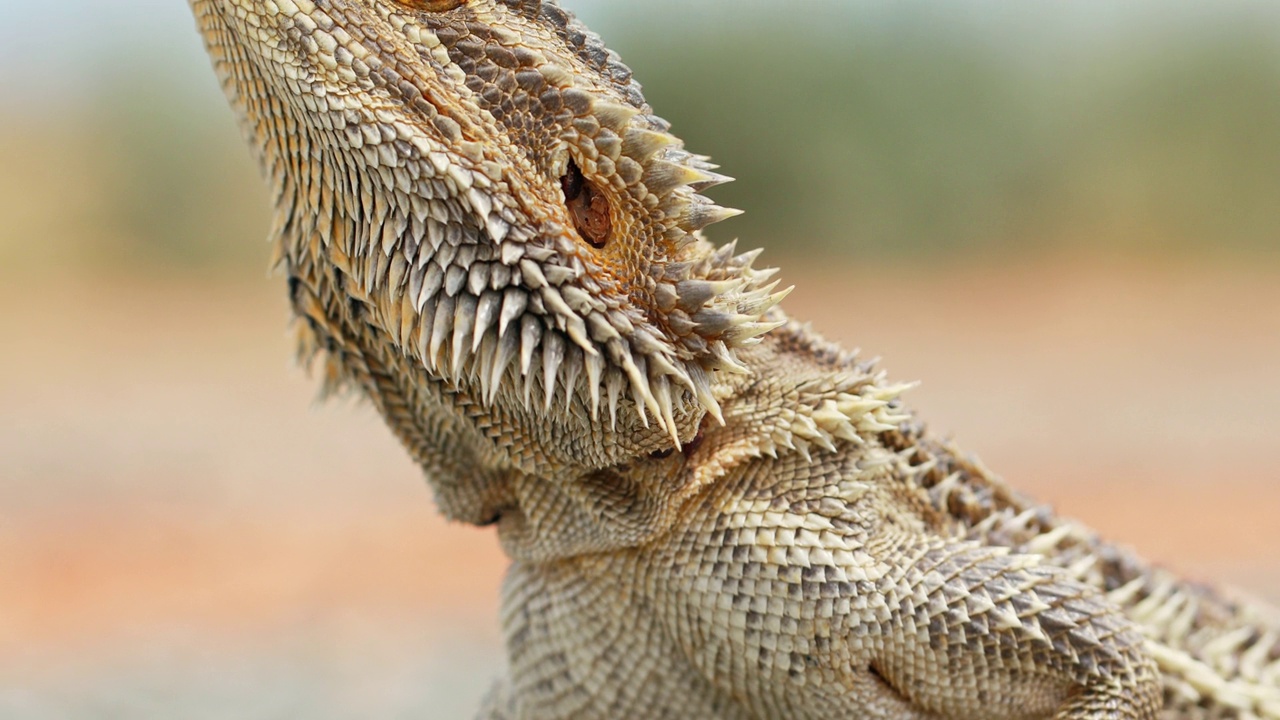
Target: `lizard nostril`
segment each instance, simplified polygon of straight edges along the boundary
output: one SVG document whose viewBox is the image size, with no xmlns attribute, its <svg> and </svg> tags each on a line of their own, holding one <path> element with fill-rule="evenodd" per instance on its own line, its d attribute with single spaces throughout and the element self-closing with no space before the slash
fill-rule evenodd
<svg viewBox="0 0 1280 720">
<path fill-rule="evenodd" d="M 561 179 L 561 187 L 564 194 L 566 204 L 578 232 L 589 244 L 596 248 L 604 248 L 608 241 L 612 223 L 607 198 L 591 183 L 585 178 L 576 163 L 570 160 L 566 173 Z"/>
</svg>

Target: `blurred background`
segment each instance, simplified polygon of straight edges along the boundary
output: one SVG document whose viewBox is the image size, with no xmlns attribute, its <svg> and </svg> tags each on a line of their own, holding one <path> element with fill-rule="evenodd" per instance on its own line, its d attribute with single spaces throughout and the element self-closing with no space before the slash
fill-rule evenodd
<svg viewBox="0 0 1280 720">
<path fill-rule="evenodd" d="M 582 0 L 568 3 L 635 68 L 650 101 L 695 151 L 711 154 L 737 182 L 712 192 L 719 201 L 749 211 L 713 234 L 760 247 L 798 288 L 787 305 L 828 335 L 882 357 L 895 378 L 925 380 L 911 401 L 925 416 L 1022 488 L 1195 578 L 1227 580 L 1280 600 L 1280 4 L 1263 0 L 823 2 Z M 267 277 L 267 198 L 210 72 L 185 4 L 175 0 L 0 2 L 0 718 L 270 718 L 467 717 L 501 664 L 496 614 L 503 560 L 492 532 L 449 525 L 437 517 L 423 480 L 369 408 L 356 401 L 315 403 L 315 383 L 292 364 L 282 280 Z"/>
</svg>

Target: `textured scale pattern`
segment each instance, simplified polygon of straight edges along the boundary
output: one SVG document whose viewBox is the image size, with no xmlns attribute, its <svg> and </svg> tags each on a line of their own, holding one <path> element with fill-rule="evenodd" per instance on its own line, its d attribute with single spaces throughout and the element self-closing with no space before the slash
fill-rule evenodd
<svg viewBox="0 0 1280 720">
<path fill-rule="evenodd" d="M 672 134 L 617 56 L 552 0 L 189 0 L 213 64 L 274 194 L 276 264 L 287 277 L 302 358 L 321 369 L 327 390 L 349 388 L 369 398 L 426 473 L 442 512 L 458 521 L 495 526 L 512 563 L 502 601 L 509 668 L 479 711 L 485 718 L 1248 718 L 1280 720 L 1280 617 L 1260 602 L 1182 580 L 1019 495 L 957 448 L 932 436 L 901 402 L 906 386 L 784 316 L 773 271 L 754 268 L 757 253 L 712 246 L 700 230 L 734 214 L 700 194 L 727 179 Z"/>
</svg>

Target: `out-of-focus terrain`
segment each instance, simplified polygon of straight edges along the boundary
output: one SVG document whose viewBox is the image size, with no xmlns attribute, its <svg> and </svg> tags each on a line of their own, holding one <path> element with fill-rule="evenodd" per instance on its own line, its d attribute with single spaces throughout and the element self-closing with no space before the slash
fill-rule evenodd
<svg viewBox="0 0 1280 720">
<path fill-rule="evenodd" d="M 750 212 L 715 235 L 761 246 L 797 288 L 786 307 L 830 336 L 880 357 L 896 378 L 925 380 L 909 397 L 921 414 L 1023 489 L 1194 578 L 1225 580 L 1280 600 L 1280 90 L 1280 38 L 1258 30 L 1271 15 L 1253 3 L 1208 18 L 1180 3 L 1157 23 L 1047 17 L 972 0 L 950 10 L 853 4 L 821 32 L 748 5 L 734 25 L 704 8 L 665 28 L 626 4 L 588 3 L 602 32 L 638 72 L 652 101 L 698 151 L 711 152 L 738 181 L 714 195 Z M 491 531 L 448 525 L 436 515 L 423 479 L 368 407 L 353 400 L 316 404 L 314 383 L 292 364 L 282 281 L 265 277 L 266 195 L 203 66 L 121 45 L 73 96 L 5 94 L 0 111 L 0 718 L 130 717 L 243 718 L 467 717 L 501 664 L 497 601 L 504 561 Z M 752 51 L 766 35 L 788 38 L 795 58 Z"/>
</svg>

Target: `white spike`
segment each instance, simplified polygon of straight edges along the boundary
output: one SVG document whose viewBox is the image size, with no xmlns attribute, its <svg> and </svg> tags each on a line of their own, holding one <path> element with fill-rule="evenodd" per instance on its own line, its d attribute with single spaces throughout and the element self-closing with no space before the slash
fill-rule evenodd
<svg viewBox="0 0 1280 720">
<path fill-rule="evenodd" d="M 491 239 L 496 243 L 502 243 L 506 239 L 511 227 L 498 213 L 490 213 L 485 217 L 486 229 Z"/>
<path fill-rule="evenodd" d="M 625 127 L 640 111 L 632 106 L 598 99 L 592 104 L 591 111 L 603 127 L 617 131 Z"/>
<path fill-rule="evenodd" d="M 563 375 L 563 385 L 565 392 L 565 411 L 568 412 L 578 388 L 578 379 L 583 368 L 582 352 L 575 350 L 566 356 L 562 369 Z"/>
<path fill-rule="evenodd" d="M 479 381 L 481 388 L 481 398 L 488 405 L 491 393 L 497 390 L 497 383 L 491 380 L 492 368 L 495 363 L 496 351 L 492 335 L 485 335 L 485 341 L 479 351 L 475 354 L 475 358 L 469 369 L 471 377 Z"/>
<path fill-rule="evenodd" d="M 509 288 L 504 291 L 503 295 L 499 328 L 499 335 L 505 334 L 507 328 L 512 321 L 524 313 L 528 304 L 528 296 L 523 290 L 515 288 Z"/>
<path fill-rule="evenodd" d="M 610 369 L 606 376 L 606 391 L 607 399 L 610 415 L 610 430 L 616 430 L 616 426 L 618 402 L 621 392 L 626 383 L 625 377 L 616 369 Z"/>
<path fill-rule="evenodd" d="M 1146 618 L 1146 624 L 1150 627 L 1154 627 L 1166 631 L 1171 623 L 1176 617 L 1186 599 L 1185 595 L 1179 593 L 1171 596 Z M 1208 656 L 1209 650 L 1207 645 L 1203 651 Z M 1224 639 L 1220 637 L 1218 641 Z"/>
<path fill-rule="evenodd" d="M 698 403 L 722 426 L 726 423 L 720 406 L 713 394 L 710 381 L 706 373 L 701 367 L 691 366 L 688 370 L 689 381 Z"/>
<path fill-rule="evenodd" d="M 601 377 L 605 367 L 604 359 L 597 355 L 587 355 L 584 360 L 587 373 L 587 381 L 590 401 L 591 417 L 593 422 L 598 421 L 598 411 L 600 403 Z"/>
<path fill-rule="evenodd" d="M 475 327 L 475 320 L 477 301 L 475 297 L 470 295 L 464 295 L 458 299 L 455 314 L 452 337 L 452 350 L 451 368 L 454 378 L 460 377 L 463 362 L 469 353 L 467 340 L 470 338 Z"/>
<path fill-rule="evenodd" d="M 642 163 L 664 148 L 679 144 L 679 139 L 667 133 L 636 127 L 628 130 L 623 137 L 622 153 Z"/>
<path fill-rule="evenodd" d="M 1218 636 L 1204 645 L 1201 650 L 1201 656 L 1212 661 L 1219 661 L 1223 658 L 1235 654 L 1238 648 L 1250 639 L 1257 632 L 1254 627 L 1246 625 Z"/>
<path fill-rule="evenodd" d="M 649 422 L 646 407 L 656 418 L 660 418 L 660 410 L 649 386 L 648 378 L 639 366 L 644 362 L 642 357 L 639 361 L 631 355 L 629 350 L 624 350 L 620 357 L 622 367 L 629 379 L 637 414 L 643 426 L 649 428 Z"/>
<path fill-rule="evenodd" d="M 1106 594 L 1110 601 L 1122 607 L 1128 606 L 1136 596 L 1145 586 L 1145 577 L 1138 577 Z"/>
<path fill-rule="evenodd" d="M 544 399 L 544 412 L 549 412 L 552 404 L 556 385 L 565 356 L 565 345 L 563 340 L 557 332 L 548 329 L 543 339 L 543 377 L 545 398 Z"/>
<path fill-rule="evenodd" d="M 408 295 L 402 295 L 399 300 L 400 312 L 400 324 L 399 343 L 402 348 L 407 348 L 409 347 L 416 328 L 416 324 L 419 320 L 418 315 L 414 312 L 413 305 L 413 299 Z M 396 302 L 393 298 L 392 303 Z"/>
<path fill-rule="evenodd" d="M 1006 530 L 1013 529 L 1020 531 L 1024 531 L 1030 529 L 1031 523 L 1036 520 L 1039 512 L 1037 508 L 1028 508 L 1014 517 L 1006 528 Z"/>
<path fill-rule="evenodd" d="M 1161 577 L 1158 583 L 1142 601 L 1130 608 L 1129 615 L 1143 622 L 1161 606 L 1175 590 L 1174 584 L 1169 578 Z"/>
<path fill-rule="evenodd" d="M 510 334 L 498 341 L 498 346 L 495 353 L 496 357 L 490 372 L 490 382 L 492 390 L 486 392 L 487 404 L 493 404 L 496 392 L 501 387 L 502 378 L 507 368 L 520 351 L 520 339 L 514 334 Z M 493 338 L 494 334 L 487 334 L 486 338 Z"/>
<path fill-rule="evenodd" d="M 568 335 L 581 350 L 586 354 L 595 355 L 599 352 L 588 338 L 585 324 L 581 318 L 576 316 L 565 318 L 565 330 Z"/>
<path fill-rule="evenodd" d="M 472 353 L 477 350 L 487 330 L 496 322 L 502 298 L 495 291 L 485 291 L 480 296 L 477 307 L 475 325 L 473 331 Z"/>
<path fill-rule="evenodd" d="M 418 327 L 417 353 L 420 359 L 426 367 L 434 369 L 434 364 L 430 359 L 429 344 L 433 334 L 435 309 L 434 302 L 420 309 L 420 320 Z"/>
<path fill-rule="evenodd" d="M 542 338 L 544 333 L 541 323 L 538 319 L 532 316 L 524 316 L 521 321 L 520 346 L 520 372 L 522 376 L 529 376 L 534 352 Z"/>
<path fill-rule="evenodd" d="M 538 377 L 538 373 L 529 373 L 524 375 L 523 386 L 523 407 L 526 412 L 531 411 L 531 401 L 532 389 L 535 383 L 535 379 Z"/>
<path fill-rule="evenodd" d="M 435 297 L 443 285 L 444 277 L 444 272 L 437 264 L 431 262 L 425 270 L 422 287 L 417 298 L 417 306 L 420 312 L 422 307 L 430 300 Z"/>
<path fill-rule="evenodd" d="M 1084 580 L 1089 572 L 1092 571 L 1097 562 L 1097 557 L 1092 555 L 1088 555 L 1076 561 L 1066 568 L 1067 572 L 1072 576 L 1078 579 Z"/>
<path fill-rule="evenodd" d="M 1187 597 L 1178 616 L 1171 621 L 1168 625 L 1166 636 L 1176 642 L 1182 642 L 1188 637 L 1192 630 L 1199 610 L 1199 604 L 1192 597 Z M 1241 658 L 1242 668 L 1245 658 Z"/>
<path fill-rule="evenodd" d="M 1249 680 L 1256 681 L 1260 679 L 1269 654 L 1274 647 L 1280 642 L 1280 638 L 1275 630 L 1268 630 L 1247 650 L 1241 655 L 1239 665 L 1242 676 Z"/>
<path fill-rule="evenodd" d="M 650 381 L 651 389 L 661 414 L 657 415 L 672 439 L 677 451 L 682 449 L 682 444 L 679 436 L 677 424 L 674 415 L 670 384 L 666 376 L 659 376 Z"/>
<path fill-rule="evenodd" d="M 440 352 L 444 345 L 446 337 L 452 330 L 454 317 L 455 299 L 448 296 L 440 298 L 436 308 L 429 351 L 429 359 L 431 366 L 438 369 L 441 364 L 440 359 Z"/>
</svg>

